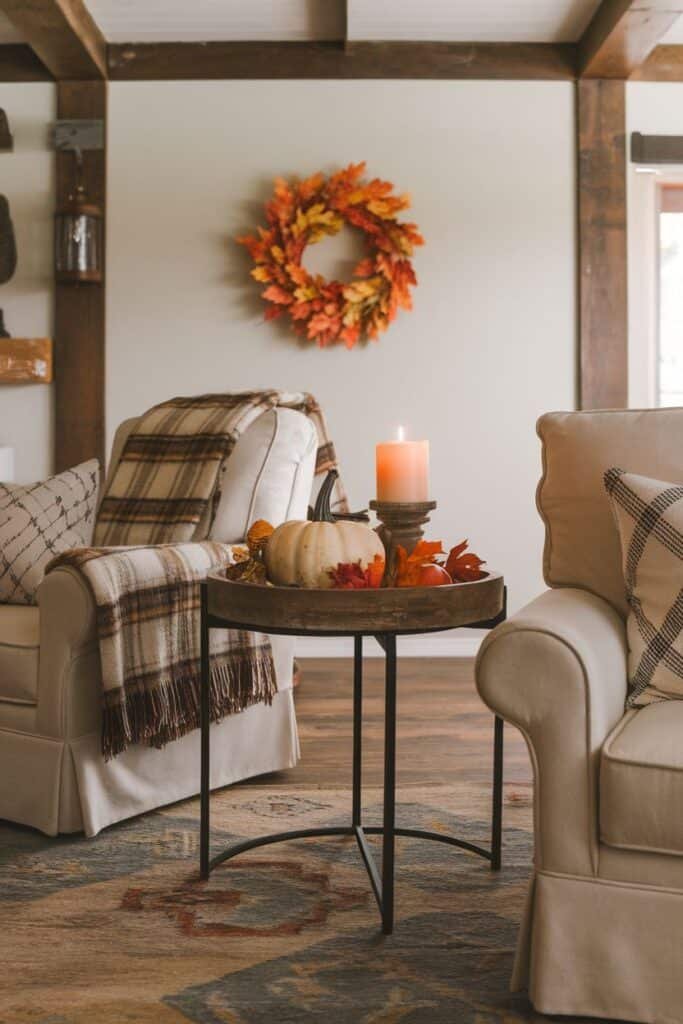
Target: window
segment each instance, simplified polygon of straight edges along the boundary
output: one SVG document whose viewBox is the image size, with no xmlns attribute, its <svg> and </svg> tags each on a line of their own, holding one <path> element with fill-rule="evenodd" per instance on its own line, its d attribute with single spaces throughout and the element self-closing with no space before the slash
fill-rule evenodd
<svg viewBox="0 0 683 1024">
<path fill-rule="evenodd" d="M 656 389 L 657 406 L 683 406 L 683 183 L 660 185 L 658 209 L 659 233 L 659 267 L 658 282 L 659 302 Z"/>
</svg>

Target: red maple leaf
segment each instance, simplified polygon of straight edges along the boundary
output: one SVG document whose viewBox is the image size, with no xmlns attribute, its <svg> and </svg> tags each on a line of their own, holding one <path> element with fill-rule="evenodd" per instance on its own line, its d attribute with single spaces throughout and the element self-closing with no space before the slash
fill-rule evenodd
<svg viewBox="0 0 683 1024">
<path fill-rule="evenodd" d="M 466 552 L 468 539 L 453 547 L 449 553 L 445 566 L 446 570 L 451 576 L 454 582 L 470 582 L 478 580 L 485 575 L 480 567 L 486 563 L 472 552 Z"/>
</svg>

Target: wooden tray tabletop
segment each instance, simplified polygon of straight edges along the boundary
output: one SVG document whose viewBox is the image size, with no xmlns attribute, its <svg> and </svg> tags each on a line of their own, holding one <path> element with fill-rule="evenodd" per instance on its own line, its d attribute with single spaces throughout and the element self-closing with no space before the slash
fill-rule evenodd
<svg viewBox="0 0 683 1024">
<path fill-rule="evenodd" d="M 432 587 L 389 588 L 356 590 L 326 589 L 310 589 L 261 585 L 228 580 L 218 575 L 209 576 L 207 582 L 207 603 L 209 616 L 236 625 L 269 633 L 328 635 L 397 633 L 404 634 L 443 630 L 492 620 L 502 612 L 504 600 L 504 580 L 500 573 L 490 572 L 483 578 L 475 582 Z"/>
</svg>

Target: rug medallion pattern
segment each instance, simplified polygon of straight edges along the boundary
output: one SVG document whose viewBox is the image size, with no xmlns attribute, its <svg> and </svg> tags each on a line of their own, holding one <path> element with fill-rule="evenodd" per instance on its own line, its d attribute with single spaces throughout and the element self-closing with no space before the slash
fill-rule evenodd
<svg viewBox="0 0 683 1024">
<path fill-rule="evenodd" d="M 0 1023 L 5 1024 L 250 1024 L 518 1024 L 541 1021 L 523 996 L 507 992 L 514 947 L 531 865 L 530 807 L 528 800 L 506 807 L 504 869 L 496 876 L 481 859 L 442 844 L 398 839 L 395 935 L 382 937 L 377 910 L 354 840 L 341 838 L 303 840 L 256 850 L 218 868 L 207 882 L 198 881 L 198 800 L 190 800 L 112 827 L 90 841 L 79 836 L 50 839 L 34 831 L 0 823 L 0 958 Z M 348 792 L 315 790 L 284 794 L 265 785 L 226 789 L 212 797 L 212 841 L 216 850 L 240 838 L 267 832 L 344 822 L 350 813 Z M 451 832 L 476 843 L 488 844 L 489 792 L 471 787 L 440 787 L 399 792 L 399 824 Z M 381 821 L 381 794 L 371 791 L 364 802 L 366 823 Z"/>
</svg>

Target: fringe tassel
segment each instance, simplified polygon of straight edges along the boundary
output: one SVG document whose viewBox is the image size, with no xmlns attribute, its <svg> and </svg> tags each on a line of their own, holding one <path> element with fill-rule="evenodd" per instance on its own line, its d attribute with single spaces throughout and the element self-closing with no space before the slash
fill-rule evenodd
<svg viewBox="0 0 683 1024">
<path fill-rule="evenodd" d="M 117 699 L 109 705 L 105 694 L 102 729 L 102 751 L 106 762 L 125 750 L 129 744 L 144 743 L 158 749 L 200 727 L 200 670 L 198 665 L 196 670 L 186 676 L 161 680 L 151 689 L 135 688 L 125 693 L 121 700 L 120 691 L 110 694 Z M 218 722 L 228 715 L 238 713 L 255 704 L 262 703 L 271 704 L 277 688 L 274 664 L 270 649 L 256 653 L 217 656 L 210 669 L 210 721 Z"/>
</svg>

